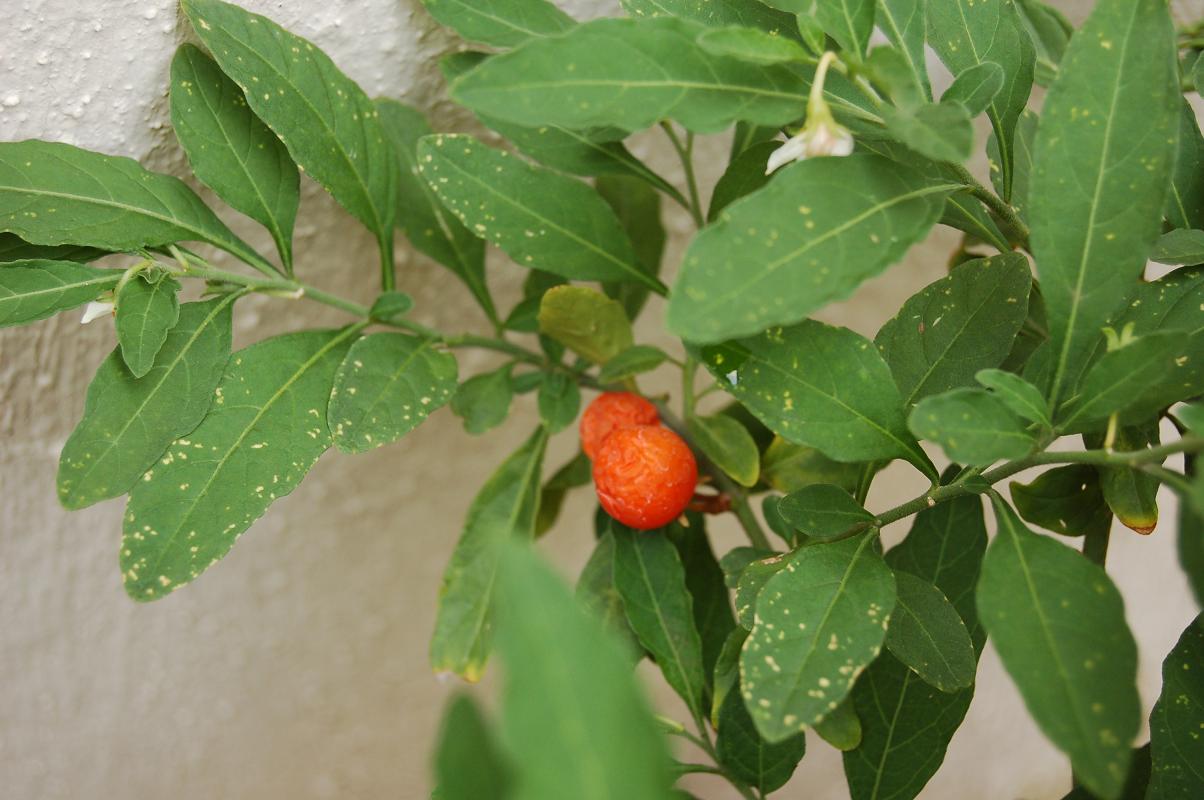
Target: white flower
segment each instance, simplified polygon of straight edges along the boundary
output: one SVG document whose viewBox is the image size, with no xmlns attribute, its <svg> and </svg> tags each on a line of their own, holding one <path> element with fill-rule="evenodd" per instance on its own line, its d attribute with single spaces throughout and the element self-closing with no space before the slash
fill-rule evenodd
<svg viewBox="0 0 1204 800">
<path fill-rule="evenodd" d="M 110 315 L 114 313 L 114 303 L 110 301 L 92 301 L 86 306 L 81 320 L 81 324 L 86 324 L 96 319 L 106 315 Z"/>
<path fill-rule="evenodd" d="M 854 144 L 853 137 L 848 129 L 836 122 L 828 105 L 823 97 L 823 88 L 828 67 L 837 58 L 833 52 L 827 52 L 821 58 L 815 73 L 807 106 L 807 118 L 803 130 L 789 139 L 771 154 L 767 163 L 766 174 L 770 174 L 782 166 L 793 161 L 820 156 L 847 156 L 852 153 Z"/>
</svg>

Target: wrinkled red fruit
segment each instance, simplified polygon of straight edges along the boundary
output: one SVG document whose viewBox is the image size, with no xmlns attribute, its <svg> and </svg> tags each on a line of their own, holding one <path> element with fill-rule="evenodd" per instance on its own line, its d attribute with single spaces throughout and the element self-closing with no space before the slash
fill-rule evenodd
<svg viewBox="0 0 1204 800">
<path fill-rule="evenodd" d="M 658 425 L 659 415 L 654 405 L 643 397 L 629 392 L 607 392 L 600 395 L 589 404 L 581 418 L 579 430 L 582 447 L 587 456 L 592 460 L 596 458 L 604 442 L 615 430 L 636 425 Z"/>
<path fill-rule="evenodd" d="M 644 530 L 661 527 L 673 521 L 683 513 L 693 497 L 697 481 L 697 466 L 693 455 L 686 443 L 673 431 L 658 426 L 642 425 L 616 430 L 605 440 L 593 463 L 593 477 L 599 502 L 609 515 L 629 527 Z"/>
</svg>

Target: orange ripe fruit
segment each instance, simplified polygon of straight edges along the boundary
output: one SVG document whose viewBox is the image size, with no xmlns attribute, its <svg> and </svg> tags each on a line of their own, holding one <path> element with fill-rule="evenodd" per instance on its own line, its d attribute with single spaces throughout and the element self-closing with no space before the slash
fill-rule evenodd
<svg viewBox="0 0 1204 800">
<path fill-rule="evenodd" d="M 582 416 L 579 427 L 580 438 L 583 450 L 590 459 L 595 459 L 603 443 L 615 430 L 636 425 L 658 425 L 659 416 L 655 406 L 645 398 L 630 392 L 605 392 L 593 400 L 586 409 Z"/>
<path fill-rule="evenodd" d="M 693 497 L 698 477 L 697 464 L 689 447 L 675 432 L 659 426 L 644 425 L 623 428 L 615 431 L 604 442 L 593 463 L 593 477 L 599 502 L 610 516 L 629 527 L 645 530 L 661 527 L 671 522 L 681 515 Z"/>
</svg>

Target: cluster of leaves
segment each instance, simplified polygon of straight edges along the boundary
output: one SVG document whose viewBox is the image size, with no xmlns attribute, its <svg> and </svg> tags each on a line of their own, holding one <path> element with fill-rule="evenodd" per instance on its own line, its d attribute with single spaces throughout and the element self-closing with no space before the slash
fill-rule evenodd
<svg viewBox="0 0 1204 800">
<path fill-rule="evenodd" d="M 977 661 L 989 637 L 1044 735 L 1069 757 L 1078 785 L 1072 797 L 1201 797 L 1204 621 L 1193 621 L 1167 660 L 1148 747 L 1132 750 L 1142 716 L 1136 686 L 1137 652 L 1118 591 L 1103 568 L 1113 518 L 1144 534 L 1156 527 L 1160 484 L 1182 494 L 1177 531 L 1182 563 L 1198 598 L 1204 599 L 1204 482 L 1193 466 L 1203 443 L 1204 299 L 1204 140 L 1184 95 L 1201 81 L 1199 25 L 1176 33 L 1162 0 L 1102 0 L 1078 32 L 1041 0 L 976 3 L 959 0 L 622 0 L 629 17 L 578 23 L 545 0 L 425 0 L 431 15 L 481 47 L 442 60 L 452 97 L 510 144 L 499 150 L 470 135 L 435 133 L 416 109 L 367 95 L 317 47 L 266 19 L 217 0 L 182 1 L 202 48 L 183 44 L 171 65 L 171 122 L 199 182 L 271 233 L 278 257 L 270 260 L 236 236 L 185 183 L 127 160 L 42 141 L 0 143 L 0 326 L 26 323 L 109 297 L 119 345 L 99 367 L 60 463 L 58 495 L 69 509 L 128 494 L 121 546 L 122 579 L 134 600 L 160 599 L 211 567 L 331 446 L 355 454 L 398 440 L 445 403 L 478 435 L 503 422 L 516 395 L 536 391 L 541 424 L 478 491 L 444 579 L 431 652 L 433 667 L 477 679 L 496 641 L 507 668 L 499 736 L 467 697 L 450 706 L 436 757 L 440 797 L 667 798 L 680 774 L 716 772 L 752 798 L 782 787 L 804 754 L 807 727 L 841 750 L 853 798 L 914 798 L 936 771 L 973 697 Z M 639 375 L 669 365 L 682 370 L 681 420 L 664 404 L 662 419 L 683 434 L 751 541 L 717 559 L 699 514 L 647 535 L 598 517 L 596 547 L 571 602 L 564 587 L 521 546 L 551 528 L 567 493 L 590 481 L 584 455 L 543 478 L 547 440 L 576 420 L 583 388 L 637 387 Z M 380 244 L 381 294 L 368 307 L 296 279 L 291 246 L 301 171 L 323 186 Z M 889 267 L 940 223 L 965 234 L 947 275 L 911 297 L 872 340 L 807 317 Z M 464 283 L 495 335 L 439 333 L 410 319 L 412 299 L 394 289 L 394 231 Z M 355 318 L 347 327 L 280 335 L 231 353 L 233 307 L 250 292 L 329 304 Z M 780 135 L 814 123 L 806 109 L 829 109 L 857 140 L 852 156 L 807 159 L 765 175 Z M 933 482 L 920 498 L 875 514 L 863 506 L 876 473 L 900 458 Z M 648 654 L 684 702 L 696 730 L 652 716 L 629 667 Z M 687 208 L 699 226 L 670 289 L 662 280 L 661 199 Z M 734 130 L 730 162 L 704 209 L 692 167 L 693 136 Z M 622 140 L 660 125 L 684 163 L 684 192 L 638 161 Z M 484 278 L 487 243 L 529 271 L 521 302 L 501 314 Z M 652 293 L 667 296 L 666 324 L 684 343 L 678 357 L 635 341 L 631 325 Z M 990 120 L 991 189 L 965 170 L 980 115 Z M 502 367 L 460 381 L 453 350 L 480 347 L 505 355 Z M 662 734 L 687 737 L 715 766 L 671 761 Z M 226 252 L 259 274 L 220 270 L 183 245 L 198 242 Z M 923 54 L 931 46 L 955 80 L 937 99 Z M 905 541 L 883 553 L 880 527 L 915 515 Z M 1041 465 L 1057 465 L 1003 497 L 994 484 Z M 698 399 L 722 391 L 736 402 L 715 414 L 699 413 Z M 202 300 L 179 302 L 186 278 L 205 282 Z M 941 474 L 921 441 L 940 448 L 953 464 Z M 1144 281 L 1148 258 L 1180 268 Z M 1033 83 L 1049 87 L 1039 115 L 1029 108 Z M 92 263 L 119 253 L 136 259 L 123 269 Z M 1081 552 L 1028 526 L 1083 540 Z M 984 496 L 998 528 L 989 546 Z M 868 48 L 875 26 L 890 44 Z M 1183 452 L 1184 472 L 1162 465 Z M 711 379 L 696 391 L 698 365 Z"/>
</svg>

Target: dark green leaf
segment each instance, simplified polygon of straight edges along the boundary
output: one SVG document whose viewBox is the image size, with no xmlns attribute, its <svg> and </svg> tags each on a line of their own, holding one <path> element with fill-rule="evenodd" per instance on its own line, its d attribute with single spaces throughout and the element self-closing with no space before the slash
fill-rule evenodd
<svg viewBox="0 0 1204 800">
<path fill-rule="evenodd" d="M 910 245 L 922 238 L 936 222 L 950 185 L 934 182 L 907 167 L 867 153 L 844 158 L 812 158 L 782 169 L 766 187 L 724 209 L 718 221 L 693 238 L 670 299 L 666 320 L 671 330 L 692 342 L 716 342 L 733 336 L 750 335 L 776 324 L 793 323 L 832 301 L 845 298 L 862 282 L 897 261 Z"/>
<path fill-rule="evenodd" d="M 459 693 L 452 698 L 445 711 L 438 739 L 434 767 L 436 786 L 435 792 L 438 800 L 504 800 L 510 796 L 513 780 L 512 769 L 476 703 L 469 694 Z"/>
<path fill-rule="evenodd" d="M 115 295 L 115 324 L 119 345 L 125 362 L 134 378 L 141 378 L 149 372 L 171 329 L 178 321 L 180 310 L 178 294 L 180 286 L 176 280 L 161 273 L 147 275 L 145 270 L 119 285 Z"/>
<path fill-rule="evenodd" d="M 1029 454 L 1037 445 L 1037 436 L 1028 429 L 1028 424 L 992 393 L 980 388 L 962 388 L 926 398 L 916 405 L 909 418 L 910 429 L 918 438 L 939 444 L 952 461 L 969 465 L 984 466 L 997 460 L 1019 458 Z"/>
<path fill-rule="evenodd" d="M 622 598 L 614 584 L 613 570 L 615 542 L 609 527 L 599 538 L 594 550 L 582 571 L 576 589 L 576 599 L 586 610 L 602 622 L 604 628 L 625 645 L 632 662 L 643 656 L 643 648 L 627 620 Z"/>
<path fill-rule="evenodd" d="M 1151 765 L 1149 800 L 1166 800 L 1199 796 L 1204 790 L 1204 742 L 1200 734 L 1204 721 L 1204 675 L 1201 670 L 1204 660 L 1204 616 L 1198 616 L 1185 630 L 1174 648 L 1164 661 L 1162 671 L 1163 689 L 1150 717 L 1151 741 L 1150 745 Z"/>
<path fill-rule="evenodd" d="M 1112 515 L 1104 499 L 1095 468 L 1087 465 L 1067 465 L 1048 470 L 1026 485 L 1015 481 L 1010 484 L 1010 492 L 1017 511 L 1025 521 L 1066 536 L 1083 536 L 1089 533 L 1098 534 L 1111 528 Z"/>
<path fill-rule="evenodd" d="M 732 772 L 735 777 L 764 794 L 777 790 L 789 780 L 806 751 L 806 736 L 801 732 L 774 744 L 767 743 L 760 735 L 738 691 L 732 691 L 727 694 L 719 710 L 716 745 L 719 761 Z"/>
<path fill-rule="evenodd" d="M 735 598 L 735 604 L 738 622 L 743 627 L 751 631 L 755 621 L 757 599 L 766 582 L 787 565 L 786 556 L 774 554 L 749 563 L 740 571 Z"/>
<path fill-rule="evenodd" d="M 141 380 L 132 378 L 117 349 L 103 362 L 89 386 L 82 419 L 65 444 L 60 461 L 57 480 L 60 502 L 69 509 L 78 509 L 127 492 L 177 438 L 186 435 L 200 423 L 210 406 L 230 353 L 231 311 L 236 295 L 227 295 L 207 301 L 182 305 L 178 323 L 170 330 L 156 364 Z"/>
<path fill-rule="evenodd" d="M 533 536 L 539 493 L 540 472 L 547 441 L 546 431 L 540 426 L 523 445 L 503 462 L 479 491 L 469 508 L 462 533 L 444 573 L 439 595 L 439 607 L 430 647 L 430 660 L 434 670 L 453 672 L 470 681 L 480 680 L 490 649 L 494 623 L 494 593 L 504 549 L 509 540 L 530 540 Z"/>
<path fill-rule="evenodd" d="M 811 538 L 822 540 L 833 538 L 858 526 L 863 527 L 874 520 L 874 515 L 867 511 L 843 488 L 829 484 L 817 484 L 802 488 L 783 497 L 778 505 L 778 512 L 784 520 L 796 529 Z"/>
<path fill-rule="evenodd" d="M 794 444 L 776 436 L 762 456 L 761 469 L 761 479 L 772 488 L 785 494 L 813 484 L 827 483 L 837 485 L 851 494 L 858 488 L 864 465 L 834 462 L 815 449 Z"/>
<path fill-rule="evenodd" d="M 976 373 L 975 377 L 978 382 L 992 391 L 995 397 L 1014 413 L 1026 420 L 1040 424 L 1046 427 L 1052 427 L 1052 421 L 1047 402 L 1038 389 L 1019 375 L 999 369 L 984 369 Z"/>
<path fill-rule="evenodd" d="M 1147 535 L 1153 532 L 1158 522 L 1159 512 L 1156 495 L 1160 485 L 1159 478 L 1144 471 L 1127 467 L 1098 466 L 1098 471 L 1100 487 L 1108 507 L 1121 523 L 1136 532 Z M 1157 421 L 1140 425 L 1117 427 L 1109 445 L 1111 451 L 1120 453 L 1139 451 L 1160 444 Z M 1097 435 L 1084 435 L 1085 444 L 1091 449 L 1103 447 L 1105 436 Z"/>
<path fill-rule="evenodd" d="M 661 220 L 661 195 L 648 184 L 619 176 L 601 176 L 594 183 L 598 193 L 613 210 L 631 240 L 638 258 L 648 275 L 655 277 L 660 274 L 666 241 L 666 233 Z M 646 303 L 650 290 L 646 284 L 628 281 L 621 283 L 606 283 L 603 287 L 607 294 L 622 303 L 628 319 L 635 320 Z"/>
<path fill-rule="evenodd" d="M 745 703 L 763 737 L 772 743 L 781 741 L 820 721 L 838 706 L 853 686 L 857 676 L 879 653 L 895 601 L 894 578 L 878 552 L 876 532 L 835 542 L 805 546 L 789 556 L 785 566 L 767 581 L 757 597 L 755 623 L 741 656 L 741 687 Z"/>
<path fill-rule="evenodd" d="M 1034 44 L 1036 57 L 1035 78 L 1039 85 L 1048 86 L 1056 76 L 1059 64 L 1074 29 L 1060 11 L 1038 0 L 1016 0 L 1016 6 L 1022 21 Z"/>
<path fill-rule="evenodd" d="M 720 713 L 726 699 L 738 686 L 740 652 L 749 632 L 743 627 L 737 626 L 731 630 L 720 651 L 713 668 L 712 699 L 710 714 L 710 721 L 713 727 L 718 728 Z M 735 694 L 739 696 L 738 689 Z"/>
<path fill-rule="evenodd" d="M 744 570 L 753 562 L 771 557 L 775 555 L 774 551 L 748 546 L 738 546 L 727 552 L 720 560 L 720 565 L 724 575 L 725 585 L 731 589 L 736 589 Z M 776 501 L 777 497 L 766 497 L 767 500 L 772 499 Z"/>
<path fill-rule="evenodd" d="M 1204 267 L 1181 267 L 1153 282 L 1141 282 L 1131 289 L 1125 308 L 1114 319 L 1112 326 L 1119 332 L 1132 323 L 1134 334 L 1143 335 L 1158 331 L 1178 331 L 1192 336 L 1204 330 L 1204 314 L 1199 313 L 1204 300 Z M 1101 336 L 1099 340 L 1102 346 L 1105 338 Z"/>
<path fill-rule="evenodd" d="M 940 161 L 960 163 L 965 161 L 973 152 L 974 134 L 970 112 L 959 103 L 926 103 L 913 108 L 884 108 L 883 114 L 887 129 L 897 140 L 921 155 Z"/>
<path fill-rule="evenodd" d="M 299 173 L 284 145 L 250 109 L 242 90 L 222 72 L 215 62 L 196 47 L 186 43 L 180 46 L 171 64 L 171 110 L 172 126 L 196 176 L 229 205 L 260 223 L 270 232 L 286 270 L 292 270 L 292 235 L 299 202 Z"/>
<path fill-rule="evenodd" d="M 877 25 L 897 51 L 903 56 L 917 86 L 921 87 L 923 99 L 931 99 L 932 93 L 926 66 L 925 46 L 926 38 L 925 8 L 926 0 L 881 0 L 877 4 L 876 19 Z"/>
<path fill-rule="evenodd" d="M 932 584 L 905 571 L 895 574 L 898 599 L 885 642 L 886 646 L 895 657 L 914 671 L 925 681 L 945 692 L 952 692 L 969 687 L 974 681 L 977 659 L 973 645 L 964 622 L 942 592 Z"/>
<path fill-rule="evenodd" d="M 24 241 L 14 234 L 0 231 L 0 263 L 28 260 L 70 261 L 80 263 L 84 263 L 96 260 L 108 254 L 106 251 L 88 247 L 73 245 L 34 245 Z"/>
<path fill-rule="evenodd" d="M 657 368 L 668 359 L 668 355 L 658 348 L 644 345 L 635 345 L 625 349 L 606 361 L 599 373 L 598 379 L 601 384 L 617 383 Z"/>
<path fill-rule="evenodd" d="M 1130 746 L 1140 724 L 1140 700 L 1136 688 L 1137 649 L 1125 621 L 1122 597 L 1103 570 L 1073 550 L 1028 530 L 1009 506 L 997 494 L 993 497 L 999 531 L 984 559 L 976 597 L 982 621 L 1035 721 L 1053 744 L 1068 755 L 1078 781 L 1103 798 L 1117 798 L 1123 787 L 1130 760 Z"/>
<path fill-rule="evenodd" d="M 1133 750 L 1129 774 L 1118 800 L 1151 800 L 1147 794 L 1151 776 L 1151 767 L 1150 744 L 1148 743 L 1142 747 Z M 1061 800 L 1096 800 L 1096 796 L 1090 792 L 1076 781 L 1073 790 Z"/>
<path fill-rule="evenodd" d="M 955 193 L 948 198 L 940 221 L 941 223 L 970 234 L 973 240 L 981 241 L 996 247 L 1002 252 L 1007 252 L 1011 246 L 995 221 L 985 210 L 981 202 L 968 192 L 963 191 Z"/>
<path fill-rule="evenodd" d="M 575 26 L 573 19 L 546 0 L 423 0 L 423 5 L 437 21 L 453 29 L 464 39 L 500 47 L 512 47 L 533 38 L 555 35 Z"/>
<path fill-rule="evenodd" d="M 238 537 L 278 499 L 291 493 L 332 442 L 325 413 L 335 373 L 358 330 L 355 326 L 336 331 L 312 331 L 283 335 L 256 344 L 231 356 L 207 415 L 194 430 L 171 444 L 159 462 L 132 486 L 123 526 L 121 565 L 126 592 L 139 602 L 163 597 L 190 582 L 228 553 Z"/>
<path fill-rule="evenodd" d="M 389 321 L 406 314 L 413 308 L 414 302 L 411 296 L 403 292 L 390 291 L 383 293 L 374 301 L 370 310 L 370 315 L 374 320 Z"/>
<path fill-rule="evenodd" d="M 568 427 L 576 420 L 581 401 L 580 391 L 575 380 L 565 372 L 549 372 L 544 374 L 540 386 L 538 398 L 538 408 L 541 419 L 550 433 L 556 433 Z"/>
<path fill-rule="evenodd" d="M 1166 202 L 1165 215 L 1175 228 L 1204 228 L 1204 139 L 1201 135 L 1194 108 L 1184 98 L 1178 105 L 1178 140 L 1175 157 L 1175 166 L 1171 176 L 1171 186 Z"/>
<path fill-rule="evenodd" d="M 536 538 L 540 537 L 554 525 L 558 517 L 565 497 L 570 490 L 590 483 L 592 466 L 590 461 L 583 452 L 578 452 L 574 457 L 560 468 L 547 480 L 542 488 L 535 530 Z"/>
<path fill-rule="evenodd" d="M 780 146 L 781 142 L 776 140 L 757 143 L 744 150 L 733 159 L 713 190 L 707 217 L 708 222 L 714 222 L 719 216 L 720 212 L 732 203 L 756 191 L 769 182 L 771 176 L 766 173 L 766 167 L 770 154 Z"/>
<path fill-rule="evenodd" d="M 994 62 L 984 61 L 961 72 L 941 97 L 941 103 L 957 103 L 965 107 L 972 118 L 987 110 L 1003 86 L 1005 78 L 1003 68 Z"/>
<path fill-rule="evenodd" d="M 620 303 L 591 288 L 566 285 L 554 287 L 544 294 L 539 309 L 539 325 L 541 333 L 554 339 L 588 360 L 602 365 L 633 346 L 633 337 L 631 325 Z"/>
<path fill-rule="evenodd" d="M 1175 229 L 1163 235 L 1156 241 L 1150 259 L 1160 263 L 1191 265 L 1204 264 L 1204 231 L 1191 229 Z"/>
<path fill-rule="evenodd" d="M 707 417 L 690 417 L 686 423 L 691 439 L 707 458 L 742 486 L 753 487 L 759 479 L 760 457 L 756 444 L 744 426 L 722 413 Z"/>
<path fill-rule="evenodd" d="M 49 317 L 61 311 L 71 309 L 95 299 L 104 291 L 115 286 L 122 276 L 122 272 L 115 270 L 99 270 L 69 261 L 23 260 L 0 265 L 0 327 L 19 325 Z"/>
<path fill-rule="evenodd" d="M 1179 563 L 1186 577 L 1196 599 L 1197 605 L 1204 607 L 1204 515 L 1194 509 L 1191 503 L 1181 502 L 1179 506 L 1177 539 L 1176 546 Z M 1198 486 L 1200 479 L 1195 475 L 1194 484 Z"/>
<path fill-rule="evenodd" d="M 699 633 L 702 645 L 704 675 L 709 680 L 715 671 L 717 662 L 724 644 L 737 625 L 733 615 L 730 596 L 722 569 L 716 560 L 701 515 L 691 513 L 688 517 L 690 523 L 688 527 L 675 522 L 666 529 L 678 552 L 685 574 L 687 588 L 691 596 L 695 626 Z"/>
<path fill-rule="evenodd" d="M 983 369 L 997 367 L 1007 355 L 1027 315 L 1031 276 L 1026 258 L 1018 253 L 965 262 L 906 301 L 897 315 L 883 326 L 875 338 L 875 344 L 883 356 L 908 407 L 924 398 L 956 388 L 974 386 L 976 373 Z"/>
<path fill-rule="evenodd" d="M 513 397 L 513 391 L 510 378 L 510 366 L 506 365 L 496 370 L 475 376 L 462 383 L 450 401 L 450 407 L 455 414 L 463 419 L 465 430 L 472 435 L 479 435 L 497 426 L 506 419 Z"/>
<path fill-rule="evenodd" d="M 789 38 L 752 28 L 736 26 L 726 26 L 704 31 L 696 40 L 705 52 L 718 56 L 727 56 L 750 63 L 766 65 L 801 62 L 814 64 L 815 58 L 799 43 Z"/>
</svg>

